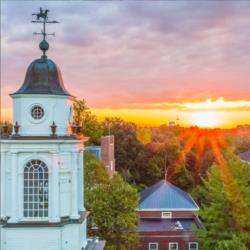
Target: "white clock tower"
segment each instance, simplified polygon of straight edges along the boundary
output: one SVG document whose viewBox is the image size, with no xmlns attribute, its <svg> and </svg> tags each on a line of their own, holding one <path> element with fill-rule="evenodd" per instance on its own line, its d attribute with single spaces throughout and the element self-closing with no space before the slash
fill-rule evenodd
<svg viewBox="0 0 250 250">
<path fill-rule="evenodd" d="M 64 86 L 60 70 L 56 64 L 45 56 L 49 46 L 46 40 L 45 24 L 53 22 L 48 21 L 47 12 L 40 9 L 40 13 L 36 14 L 38 22 L 44 25 L 42 33 L 43 37 L 40 48 L 43 52 L 41 58 L 34 60 L 27 69 L 25 80 L 20 89 L 11 95 L 13 102 L 13 121 L 14 127 L 12 135 L 6 135 L 1 137 L 1 163 L 0 168 L 1 172 L 0 229 L 0 250 L 84 250 L 87 244 L 86 233 L 86 221 L 87 213 L 84 208 L 83 195 L 83 156 L 84 138 L 80 138 L 73 134 L 69 134 L 68 128 L 71 117 L 73 97 L 67 91 Z"/>
</svg>

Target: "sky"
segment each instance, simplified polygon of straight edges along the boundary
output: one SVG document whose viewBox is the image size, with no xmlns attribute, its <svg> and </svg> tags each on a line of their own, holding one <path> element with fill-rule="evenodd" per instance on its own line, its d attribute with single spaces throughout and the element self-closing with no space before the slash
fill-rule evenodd
<svg viewBox="0 0 250 250">
<path fill-rule="evenodd" d="M 101 119 L 107 116 L 120 116 L 125 119 L 144 125 L 159 125 L 178 118 L 180 124 L 185 126 L 196 125 L 204 127 L 233 127 L 239 124 L 250 124 L 250 1 L 198 1 L 158 1 L 154 2 L 124 1 L 85 2 L 81 1 L 1 1 L 1 119 L 11 119 L 11 99 L 8 94 L 17 90 L 23 82 L 26 70 L 32 61 L 42 55 L 37 46 L 42 38 L 32 34 L 41 30 L 40 25 L 31 23 L 33 13 L 37 13 L 40 7 L 50 9 L 49 18 L 61 23 L 48 25 L 48 31 L 57 33 L 55 37 L 48 37 L 50 48 L 48 55 L 61 69 L 65 85 L 70 93 L 80 99 L 84 98 L 94 114 Z"/>
</svg>

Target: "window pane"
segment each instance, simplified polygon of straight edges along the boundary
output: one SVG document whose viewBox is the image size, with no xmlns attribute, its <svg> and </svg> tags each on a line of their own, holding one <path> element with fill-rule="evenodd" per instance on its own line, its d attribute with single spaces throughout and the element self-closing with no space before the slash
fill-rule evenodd
<svg viewBox="0 0 250 250">
<path fill-rule="evenodd" d="M 24 195 L 27 195 L 28 193 L 28 188 L 24 188 Z"/>
<path fill-rule="evenodd" d="M 24 217 L 36 218 L 39 217 L 48 217 L 48 169 L 45 163 L 44 163 L 39 160 L 32 160 L 26 164 L 24 171 Z"/>
<path fill-rule="evenodd" d="M 156 243 L 149 243 L 149 249 L 152 250 L 158 250 L 158 244 Z"/>
<path fill-rule="evenodd" d="M 178 250 L 178 243 L 169 243 L 169 249 L 172 250 Z"/>
<path fill-rule="evenodd" d="M 198 250 L 198 244 L 196 243 L 189 243 L 189 250 Z"/>
</svg>

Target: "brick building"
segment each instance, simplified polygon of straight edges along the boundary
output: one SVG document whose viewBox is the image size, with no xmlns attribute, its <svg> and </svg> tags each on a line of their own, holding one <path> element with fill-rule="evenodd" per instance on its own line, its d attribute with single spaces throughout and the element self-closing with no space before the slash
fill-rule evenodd
<svg viewBox="0 0 250 250">
<path fill-rule="evenodd" d="M 102 160 L 104 163 L 108 172 L 109 176 L 112 177 L 115 172 L 115 162 L 114 143 L 114 137 L 113 135 L 110 135 L 106 136 L 102 136 L 101 139 L 101 145 L 99 146 L 88 146 L 84 148 L 87 150 L 99 160 Z"/>
<path fill-rule="evenodd" d="M 163 180 L 158 183 L 141 192 L 140 195 L 140 202 L 138 212 L 140 219 L 140 223 L 138 228 L 140 239 L 140 246 L 137 250 L 198 250 L 199 248 L 197 237 L 193 230 L 195 229 L 202 228 L 202 225 L 195 213 L 199 210 L 198 206 L 189 194 L 181 190 L 167 181 Z"/>
</svg>

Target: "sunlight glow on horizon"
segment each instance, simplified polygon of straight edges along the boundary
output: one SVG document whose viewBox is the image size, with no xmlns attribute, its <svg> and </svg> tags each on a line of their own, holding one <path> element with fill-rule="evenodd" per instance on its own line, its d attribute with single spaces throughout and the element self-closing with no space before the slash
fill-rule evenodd
<svg viewBox="0 0 250 250">
<path fill-rule="evenodd" d="M 184 103 L 183 105 L 184 107 L 196 110 L 202 109 L 201 110 L 220 110 L 240 108 L 246 108 L 250 109 L 250 101 L 241 100 L 237 101 L 224 101 L 223 97 L 221 97 L 214 101 L 213 101 L 209 98 L 205 101 L 204 102 L 192 103 Z"/>
<path fill-rule="evenodd" d="M 235 127 L 238 125 L 243 125 L 250 124 L 250 101 L 238 100 L 240 101 L 227 101 L 222 98 L 212 101 L 210 98 L 202 102 L 169 103 L 168 109 L 166 106 L 160 106 L 152 104 L 144 104 L 140 105 L 138 104 L 133 109 L 129 104 L 124 108 L 90 108 L 91 112 L 97 116 L 99 120 L 102 120 L 106 117 L 119 117 L 129 122 L 129 121 L 144 126 L 158 126 L 164 124 L 168 125 L 169 121 L 176 121 L 177 117 L 179 118 L 178 124 L 185 127 L 194 126 L 205 128 L 230 128 Z M 10 107 L 1 109 L 1 121 L 11 121 L 12 111 Z"/>
<path fill-rule="evenodd" d="M 179 125 L 187 127 L 192 126 L 196 126 L 206 128 L 230 128 L 235 127 L 238 125 L 243 125 L 250 124 L 250 101 L 241 100 L 237 101 L 226 101 L 222 97 L 215 100 L 208 99 L 202 102 L 193 102 L 154 104 L 136 104 L 132 109 L 130 105 L 127 105 L 131 108 L 104 109 L 98 108 L 91 109 L 100 119 L 104 119 L 107 116 L 120 117 L 127 121 L 131 121 L 141 125 L 146 125 L 146 126 L 166 124 L 170 121 L 176 121 L 177 117 L 180 117 Z"/>
<path fill-rule="evenodd" d="M 198 127 L 205 128 L 213 128 L 219 126 L 220 120 L 221 115 L 215 112 L 207 111 L 203 111 L 205 112 L 195 112 L 193 116 L 194 116 L 194 124 L 198 126 Z"/>
</svg>

